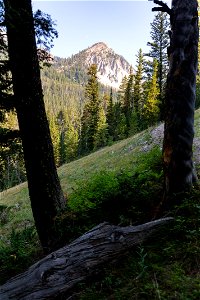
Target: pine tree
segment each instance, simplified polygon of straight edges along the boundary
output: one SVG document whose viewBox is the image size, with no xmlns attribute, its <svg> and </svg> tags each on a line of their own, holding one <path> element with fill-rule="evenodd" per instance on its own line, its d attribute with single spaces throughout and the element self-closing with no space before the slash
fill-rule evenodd
<svg viewBox="0 0 200 300">
<path fill-rule="evenodd" d="M 74 126 L 72 122 L 70 122 L 67 127 L 64 133 L 64 144 L 65 158 L 65 162 L 69 162 L 76 158 L 78 153 L 78 131 Z"/>
<path fill-rule="evenodd" d="M 94 149 L 97 149 L 106 146 L 108 139 L 108 125 L 106 122 L 106 115 L 104 110 L 103 103 L 102 103 L 99 108 L 98 117 L 97 128 L 94 140 Z"/>
<path fill-rule="evenodd" d="M 49 126 L 51 135 L 52 143 L 53 143 L 54 155 L 56 166 L 59 166 L 60 164 L 60 148 L 59 150 L 60 144 L 60 135 L 59 126 L 58 126 L 56 118 L 55 119 L 54 115 L 49 115 L 48 118 L 49 122 Z"/>
<path fill-rule="evenodd" d="M 61 165 L 65 163 L 66 161 L 66 157 L 65 148 L 66 150 L 65 143 L 65 118 L 64 114 L 63 109 L 61 109 L 56 117 L 57 125 L 58 123 L 59 133 L 59 157 L 60 159 L 59 164 Z"/>
<path fill-rule="evenodd" d="M 136 56 L 137 58 L 136 63 L 136 71 L 134 83 L 133 88 L 133 109 L 137 120 L 138 126 L 139 129 L 142 125 L 142 112 L 144 103 L 143 102 L 143 89 L 144 69 L 145 61 L 144 56 L 142 50 L 143 49 L 139 49 L 138 53 Z"/>
<path fill-rule="evenodd" d="M 161 117 L 159 118 L 163 119 L 164 109 L 164 89 L 166 82 L 167 75 L 168 69 L 168 60 L 167 49 L 169 45 L 169 18 L 166 12 L 158 12 L 155 16 L 154 20 L 151 24 L 151 31 L 150 33 L 152 41 L 147 43 L 147 45 L 151 47 L 151 49 L 147 55 L 153 59 L 156 59 L 158 63 L 158 81 L 160 93 L 160 101 Z M 152 75 L 153 71 L 153 60 L 149 62 L 150 72 Z"/>
<path fill-rule="evenodd" d="M 127 137 L 128 137 L 131 127 L 131 121 L 133 109 L 133 83 L 134 79 L 133 70 L 131 66 L 130 71 L 130 72 L 125 89 L 124 97 L 123 102 L 123 109 L 126 120 L 126 128 L 127 132 L 126 133 Z"/>
<path fill-rule="evenodd" d="M 111 88 L 109 100 L 106 114 L 106 121 L 108 125 L 108 139 L 109 141 L 113 141 L 114 137 L 114 132 L 115 130 L 114 125 L 115 127 L 114 120 L 114 108 L 113 97 L 113 93 L 112 88 Z"/>
<path fill-rule="evenodd" d="M 127 129 L 126 124 L 126 118 L 124 114 L 123 109 L 120 102 L 116 102 L 113 107 L 114 115 L 114 125 L 113 140 L 115 141 L 120 140 L 126 138 Z"/>
<path fill-rule="evenodd" d="M 81 151 L 82 153 L 86 153 L 91 151 L 95 148 L 94 147 L 95 136 L 97 132 L 98 123 L 99 109 L 100 105 L 99 96 L 99 90 L 97 76 L 97 64 L 93 64 L 89 67 L 88 72 L 88 81 L 85 88 L 85 99 L 86 97 L 85 104 L 86 102 L 84 109 L 83 108 L 83 113 L 81 121 L 81 130 L 80 145 Z"/>
<path fill-rule="evenodd" d="M 123 106 L 124 101 L 125 93 L 128 81 L 128 80 L 127 76 L 124 76 L 121 83 L 119 87 L 119 89 L 117 93 L 117 101 L 121 103 Z"/>
<path fill-rule="evenodd" d="M 158 63 L 156 59 L 154 59 L 153 66 L 153 72 L 152 77 L 151 79 L 146 81 L 144 87 L 144 93 L 145 103 L 143 109 L 143 117 L 145 125 L 145 127 L 151 126 L 157 122 L 159 118 L 159 99 L 158 97 L 160 93 L 158 83 Z"/>
<path fill-rule="evenodd" d="M 72 107 L 71 110 L 67 110 L 63 108 L 64 109 L 61 109 L 57 117 L 57 122 L 59 129 L 59 147 L 60 165 L 65 164 L 63 163 L 69 162 L 76 158 L 78 155 L 78 147 L 79 125 L 76 118 L 76 113 Z"/>
</svg>

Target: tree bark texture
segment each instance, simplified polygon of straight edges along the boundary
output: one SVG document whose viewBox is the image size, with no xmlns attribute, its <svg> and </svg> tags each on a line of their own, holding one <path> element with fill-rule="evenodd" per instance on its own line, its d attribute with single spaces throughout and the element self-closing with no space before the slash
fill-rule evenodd
<svg viewBox="0 0 200 300">
<path fill-rule="evenodd" d="M 107 223 L 101 223 L 85 234 L 77 239 L 69 245 L 62 248 L 50 254 L 30 267 L 27 271 L 11 279 L 6 283 L 0 287 L 0 300 L 21 300 L 36 299 L 40 300 L 45 299 L 54 299 L 63 295 L 69 295 L 70 290 L 75 287 L 77 283 L 79 283 L 98 271 L 99 268 L 107 262 L 114 260 L 120 256 L 125 252 L 134 246 L 139 245 L 146 240 L 162 226 L 167 226 L 174 218 L 164 218 L 141 225 L 135 226 L 122 227 L 111 225 Z"/>
<path fill-rule="evenodd" d="M 36 226 L 43 248 L 52 250 L 56 239 L 54 232 L 54 218 L 57 214 L 64 206 L 65 202 L 58 177 L 54 160 L 53 149 L 49 128 L 44 105 L 42 89 L 35 37 L 33 16 L 32 13 L 31 0 L 4 0 L 5 10 L 5 19 L 7 30 L 9 59 L 12 75 L 13 87 L 15 98 L 15 103 L 24 153 L 24 157 L 27 175 L 30 199 Z"/>
<path fill-rule="evenodd" d="M 195 104 L 196 82 L 198 51 L 198 25 L 197 0 L 173 0 L 170 15 L 171 30 L 170 33 L 170 46 L 168 50 L 170 68 L 167 79 L 165 103 L 165 124 L 164 131 L 163 154 L 164 163 L 165 185 L 165 199 L 169 198 L 174 194 L 185 191 L 191 188 L 196 178 L 193 163 L 193 155 L 192 151 L 194 132 L 194 116 Z"/>
</svg>

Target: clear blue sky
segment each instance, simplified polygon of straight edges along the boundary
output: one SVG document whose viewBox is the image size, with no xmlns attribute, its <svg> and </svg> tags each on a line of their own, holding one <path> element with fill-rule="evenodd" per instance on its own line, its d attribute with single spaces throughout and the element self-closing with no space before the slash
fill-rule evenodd
<svg viewBox="0 0 200 300">
<path fill-rule="evenodd" d="M 104 42 L 117 53 L 124 56 L 131 64 L 135 65 L 135 56 L 140 47 L 144 52 L 148 52 L 147 42 L 150 41 L 150 24 L 153 20 L 155 14 L 151 10 L 155 3 L 145 0 L 133 1 L 65 1 L 56 1 L 38 0 L 33 2 L 33 10 L 39 9 L 51 15 L 53 20 L 56 20 L 59 37 L 54 43 L 54 47 L 51 52 L 54 55 L 62 57 L 68 57 L 92 45 L 97 42 Z M 165 1 L 170 5 L 171 1 Z"/>
</svg>

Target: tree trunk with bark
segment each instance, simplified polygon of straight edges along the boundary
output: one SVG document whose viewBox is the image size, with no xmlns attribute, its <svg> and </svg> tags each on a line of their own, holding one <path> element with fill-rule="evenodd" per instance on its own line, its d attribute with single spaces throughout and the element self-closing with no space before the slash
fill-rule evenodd
<svg viewBox="0 0 200 300">
<path fill-rule="evenodd" d="M 25 164 L 26 168 L 31 205 L 36 226 L 43 248 L 47 251 L 53 250 L 57 238 L 54 232 L 54 218 L 65 205 L 65 201 L 58 177 L 54 160 L 53 149 L 49 128 L 44 105 L 42 89 L 35 37 L 33 16 L 32 13 L 31 0 L 4 0 L 5 10 L 5 22 L 7 29 L 9 59 L 12 75 L 13 87 L 15 98 L 15 104 L 23 147 Z"/>
<path fill-rule="evenodd" d="M 197 66 L 198 56 L 198 25 L 197 0 L 173 0 L 171 10 L 161 1 L 154 0 L 153 2 L 162 6 L 152 10 L 157 11 L 159 10 L 168 12 L 170 16 L 171 31 L 169 32 L 170 36 L 170 45 L 168 49 L 169 62 L 170 66 L 167 81 L 165 100 L 165 123 L 163 149 L 164 170 L 165 182 L 165 199 L 166 203 L 170 199 L 172 195 L 189 190 L 196 180 L 196 176 L 193 163 L 193 154 L 192 150 L 194 133 L 194 115 L 195 105 L 196 83 Z"/>
<path fill-rule="evenodd" d="M 107 223 L 101 223 L 85 234 L 77 239 L 69 245 L 62 248 L 50 254 L 30 267 L 27 271 L 11 279 L 6 283 L 0 287 L 0 300 L 21 300 L 36 299 L 40 300 L 45 299 L 65 299 L 76 285 L 90 276 L 97 273 L 100 267 L 104 266 L 109 261 L 115 260 L 128 250 L 137 245 L 140 245 L 150 237 L 163 226 L 167 226 L 174 218 L 164 218 L 141 225 L 135 226 L 122 227 L 111 225 Z"/>
</svg>

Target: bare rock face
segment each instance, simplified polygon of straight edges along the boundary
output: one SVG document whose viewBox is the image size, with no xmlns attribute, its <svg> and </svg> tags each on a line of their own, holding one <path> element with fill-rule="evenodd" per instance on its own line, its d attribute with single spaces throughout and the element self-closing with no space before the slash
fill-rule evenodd
<svg viewBox="0 0 200 300">
<path fill-rule="evenodd" d="M 103 42 L 100 42 L 95 44 L 86 50 L 85 51 L 86 55 L 86 59 L 85 61 L 88 66 L 92 64 L 97 64 L 98 70 L 98 77 L 100 82 L 105 85 L 118 89 L 121 82 L 124 76 L 128 76 L 130 71 L 130 65 L 123 57 L 123 56 L 117 54 Z"/>
</svg>

